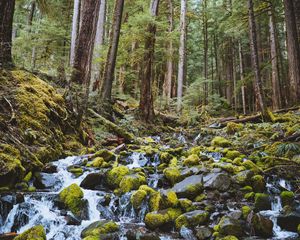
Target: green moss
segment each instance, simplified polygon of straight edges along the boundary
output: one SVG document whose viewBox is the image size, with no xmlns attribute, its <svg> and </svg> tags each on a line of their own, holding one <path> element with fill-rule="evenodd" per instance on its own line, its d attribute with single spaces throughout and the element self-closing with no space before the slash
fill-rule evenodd
<svg viewBox="0 0 300 240">
<path fill-rule="evenodd" d="M 32 172 L 30 172 L 32 171 L 28 172 L 26 176 L 24 177 L 23 181 L 25 182 L 29 182 L 31 180 L 32 176 Z"/>
<path fill-rule="evenodd" d="M 105 162 L 109 162 L 115 160 L 116 158 L 116 156 L 111 152 L 105 149 L 103 149 L 101 150 L 96 152 L 93 157 L 95 158 L 99 157 L 103 158 Z"/>
<path fill-rule="evenodd" d="M 250 186 L 246 186 L 240 189 L 242 190 L 240 191 L 248 193 L 253 192 L 253 188 Z"/>
<path fill-rule="evenodd" d="M 223 238 L 220 239 L 222 240 L 239 240 L 237 237 L 230 235 L 228 236 L 227 236 Z"/>
<path fill-rule="evenodd" d="M 250 160 L 245 160 L 247 161 L 243 162 L 243 165 L 246 169 L 251 170 L 256 174 L 258 174 L 262 172 L 262 170 L 254 163 Z"/>
<path fill-rule="evenodd" d="M 221 147 L 227 147 L 231 146 L 231 142 L 223 137 L 218 136 L 214 138 L 211 143 L 212 146 Z"/>
<path fill-rule="evenodd" d="M 164 175 L 169 182 L 173 185 L 179 181 L 181 180 L 181 173 L 177 167 L 168 167 L 170 168 L 166 168 L 163 172 Z"/>
<path fill-rule="evenodd" d="M 166 213 L 161 213 L 149 212 L 151 213 L 147 213 L 145 217 L 145 223 L 148 228 L 154 230 L 166 224 L 170 221 L 170 218 L 168 214 Z"/>
<path fill-rule="evenodd" d="M 264 192 L 265 188 L 266 188 L 266 184 L 263 176 L 261 175 L 256 175 L 251 178 L 251 179 L 253 190 L 256 192 Z"/>
<path fill-rule="evenodd" d="M 207 196 L 205 194 L 201 194 L 199 195 L 194 199 L 196 202 L 200 202 L 204 200 L 204 198 L 205 200 Z"/>
<path fill-rule="evenodd" d="M 131 199 L 130 199 L 132 206 L 133 204 L 134 209 L 139 209 L 141 206 L 142 202 L 146 199 L 147 195 L 147 192 L 143 190 L 139 190 L 135 191 L 131 196 Z"/>
<path fill-rule="evenodd" d="M 255 196 L 255 193 L 254 192 L 250 192 L 244 195 L 245 200 L 246 199 L 249 200 L 253 200 Z"/>
<path fill-rule="evenodd" d="M 146 194 L 150 194 L 148 195 L 156 193 L 156 191 L 150 187 L 146 185 L 141 185 L 139 188 L 139 190 L 144 190 L 144 191 L 148 193 Z"/>
<path fill-rule="evenodd" d="M 190 155 L 186 158 L 184 159 L 183 164 L 184 165 L 188 166 L 192 166 L 199 165 L 200 161 L 200 159 L 198 155 L 194 154 L 193 154 L 191 155 Z"/>
<path fill-rule="evenodd" d="M 191 200 L 187 199 L 179 199 L 179 204 L 181 208 L 184 212 L 192 211 L 195 210 L 194 205 L 193 207 L 193 202 Z"/>
<path fill-rule="evenodd" d="M 169 164 L 170 160 L 174 157 L 173 155 L 167 152 L 161 152 L 160 155 L 160 161 L 163 163 Z"/>
<path fill-rule="evenodd" d="M 294 193 L 290 191 L 282 191 L 280 195 L 283 206 L 292 205 L 293 202 L 295 197 Z"/>
<path fill-rule="evenodd" d="M 297 231 L 299 235 L 300 233 L 300 223 L 297 228 Z"/>
<path fill-rule="evenodd" d="M 21 234 L 16 237 L 15 240 L 46 240 L 46 234 L 44 229 L 43 226 L 39 225 L 34 227 L 33 227 Z"/>
<path fill-rule="evenodd" d="M 233 122 L 229 122 L 228 124 L 227 122 L 226 130 L 227 134 L 233 134 L 242 130 L 243 129 L 243 125 L 242 124 L 238 124 Z"/>
<path fill-rule="evenodd" d="M 226 157 L 227 158 L 232 159 L 233 160 L 241 155 L 242 154 L 238 151 L 234 150 L 229 150 L 228 152 L 227 150 Z"/>
<path fill-rule="evenodd" d="M 193 227 L 195 226 L 204 224 L 208 220 L 208 216 L 209 216 L 208 212 L 195 210 L 197 211 L 195 211 L 186 213 L 181 215 L 176 219 L 175 224 L 176 228 L 179 229 L 184 226 L 187 227 Z"/>
<path fill-rule="evenodd" d="M 129 192 L 129 191 L 138 189 L 141 185 L 146 184 L 146 180 L 145 176 L 144 176 L 140 174 L 134 174 L 132 175 L 128 175 L 123 177 L 119 185 L 121 192 L 124 193 Z"/>
<path fill-rule="evenodd" d="M 255 209 L 256 211 L 269 210 L 271 209 L 271 202 L 269 196 L 269 195 L 262 193 L 256 193 L 255 196 L 255 205 L 254 203 Z"/>
<path fill-rule="evenodd" d="M 89 167 L 100 168 L 104 162 L 104 158 L 102 157 L 97 157 L 95 158 L 85 166 Z"/>
<path fill-rule="evenodd" d="M 81 168 L 73 167 L 67 170 L 71 173 L 72 173 L 77 177 L 81 176 L 83 173 L 83 169 Z"/>
<path fill-rule="evenodd" d="M 28 192 L 35 192 L 36 190 L 37 189 L 33 186 L 29 186 L 31 187 L 28 187 Z"/>
<path fill-rule="evenodd" d="M 121 181 L 125 175 L 129 174 L 129 170 L 128 167 L 124 166 L 119 166 L 111 169 L 107 174 L 107 182 L 110 187 L 114 189 L 118 187 L 119 187 Z"/>
<path fill-rule="evenodd" d="M 82 238 L 91 237 L 98 237 L 97 239 L 99 239 L 99 235 L 113 233 L 118 231 L 119 230 L 119 226 L 114 222 L 112 221 L 104 220 L 102 221 L 98 221 L 91 224 L 86 228 L 82 231 L 81 236 Z"/>
<path fill-rule="evenodd" d="M 154 192 L 156 193 L 151 194 L 149 202 L 149 206 L 151 211 L 158 211 L 160 208 L 161 203 L 162 199 L 162 198 L 159 192 Z"/>
<path fill-rule="evenodd" d="M 251 211 L 252 211 L 250 207 L 248 206 L 243 206 L 241 210 L 242 210 L 242 215 L 244 219 L 247 219 L 248 216 Z"/>
<path fill-rule="evenodd" d="M 59 198 L 65 205 L 74 215 L 79 216 L 82 209 L 83 203 L 83 201 L 82 200 L 84 195 L 83 192 L 80 187 L 76 184 L 73 184 L 68 187 L 62 190 L 59 194 Z"/>
<path fill-rule="evenodd" d="M 172 191 L 168 191 L 165 196 L 162 196 L 163 204 L 165 208 L 172 207 L 176 207 L 178 204 L 179 203 L 176 193 Z"/>
</svg>

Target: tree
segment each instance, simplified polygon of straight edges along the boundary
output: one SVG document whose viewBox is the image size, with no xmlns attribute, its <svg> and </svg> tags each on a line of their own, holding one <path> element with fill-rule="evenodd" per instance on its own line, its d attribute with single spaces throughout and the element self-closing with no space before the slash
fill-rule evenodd
<svg viewBox="0 0 300 240">
<path fill-rule="evenodd" d="M 72 23 L 71 43 L 70 56 L 70 64 L 73 68 L 75 58 L 75 54 L 76 42 L 79 29 L 80 16 L 81 0 L 74 0 L 73 18 Z"/>
<path fill-rule="evenodd" d="M 13 66 L 12 53 L 12 32 L 13 20 L 15 4 L 15 0 L 1 0 L 0 3 L 0 67 L 11 67 Z"/>
<path fill-rule="evenodd" d="M 251 53 L 252 61 L 252 65 L 255 77 L 255 88 L 256 100 L 259 105 L 263 119 L 268 120 L 269 118 L 267 108 L 266 109 L 263 93 L 261 77 L 259 62 L 258 54 L 257 37 L 256 25 L 255 20 L 254 7 L 253 0 L 248 0 L 248 7 L 249 23 L 250 39 Z"/>
<path fill-rule="evenodd" d="M 71 79 L 71 86 L 73 86 L 72 91 L 76 94 L 77 114 L 77 123 L 80 123 L 84 114 L 86 110 L 88 101 L 91 72 L 92 57 L 94 48 L 94 43 L 96 32 L 96 27 L 98 19 L 98 15 L 100 3 L 99 1 L 89 0 L 83 1 L 82 9 L 81 26 L 79 30 L 78 36 L 78 40 L 76 42 L 75 55 L 74 60 L 74 64 Z M 76 84 L 80 85 L 77 88 Z M 73 98 L 73 104 L 75 103 Z"/>
<path fill-rule="evenodd" d="M 110 36 L 109 48 L 108 52 L 104 71 L 103 76 L 103 82 L 101 86 L 101 92 L 100 90 L 101 98 L 101 104 L 104 110 L 109 113 L 111 110 L 111 101 L 112 89 L 112 85 L 114 78 L 115 69 L 118 49 L 120 34 L 122 19 L 124 4 L 124 0 L 116 0 L 114 10 L 112 26 Z"/>
<path fill-rule="evenodd" d="M 153 100 L 152 90 L 153 74 L 153 68 L 154 56 L 155 46 L 156 24 L 151 22 L 147 26 L 145 42 L 144 51 L 144 57 L 143 59 L 144 67 L 141 78 L 140 102 L 139 107 L 141 116 L 143 120 L 148 121 L 152 121 L 155 115 L 154 113 Z M 159 4 L 160 0 L 151 0 L 150 10 L 150 14 L 154 19 L 158 14 Z"/>
<path fill-rule="evenodd" d="M 298 38 L 297 34 L 296 19 L 294 9 L 293 1 L 291 0 L 284 0 L 285 14 L 285 18 L 287 34 L 287 49 L 288 55 L 289 71 L 291 99 L 291 103 L 295 104 L 299 101 L 300 97 L 300 54 Z"/>
<path fill-rule="evenodd" d="M 187 0 L 181 0 L 181 6 L 180 27 L 180 41 L 179 54 L 178 73 L 178 77 L 177 82 L 178 80 L 177 93 L 177 111 L 180 111 L 182 107 L 183 85 L 185 77 L 185 72 L 186 56 L 185 52 L 186 48 L 186 35 L 187 25 L 186 21 L 187 5 Z"/>
</svg>

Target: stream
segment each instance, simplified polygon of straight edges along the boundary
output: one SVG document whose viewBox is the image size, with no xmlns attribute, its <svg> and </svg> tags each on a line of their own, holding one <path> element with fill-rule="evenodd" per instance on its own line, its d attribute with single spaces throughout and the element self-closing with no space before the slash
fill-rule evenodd
<svg viewBox="0 0 300 240">
<path fill-rule="evenodd" d="M 131 229 L 144 229 L 145 225 L 143 221 L 146 214 L 149 210 L 147 204 L 144 204 L 139 212 L 135 211 L 130 202 L 132 191 L 125 194 L 119 197 L 114 195 L 113 192 L 104 189 L 94 190 L 83 189 L 84 197 L 88 203 L 87 220 L 79 221 L 74 218 L 71 213 L 58 207 L 56 201 L 56 197 L 61 190 L 75 183 L 79 185 L 86 178 L 88 174 L 99 172 L 99 170 L 89 167 L 85 167 L 82 175 L 78 177 L 68 171 L 68 167 L 82 165 L 88 158 L 88 156 L 73 156 L 51 163 L 58 169 L 53 173 L 41 173 L 44 179 L 45 189 L 32 193 L 26 192 L 22 193 L 24 199 L 18 202 L 18 194 L 2 194 L 0 198 L 0 234 L 5 233 L 14 232 L 21 233 L 30 228 L 37 225 L 43 225 L 46 231 L 48 240 L 79 240 L 82 230 L 95 221 L 104 219 L 116 221 L 120 227 L 117 239 L 127 239 L 126 232 Z M 270 176 L 267 180 L 267 191 L 270 195 L 272 199 L 271 210 L 261 211 L 262 215 L 272 220 L 273 224 L 273 239 L 299 239 L 297 233 L 282 230 L 277 223 L 277 218 L 283 209 L 279 195 L 282 189 L 291 191 L 295 190 L 289 182 L 283 179 Z M 132 152 L 126 159 L 127 165 L 129 169 L 133 169 L 147 166 L 155 169 L 148 176 L 147 181 L 149 186 L 157 190 L 161 189 L 164 185 L 159 183 L 163 176 L 157 169 L 160 163 L 160 159 L 158 154 L 151 158 L 147 157 L 143 154 L 138 152 Z M 171 232 L 166 233 L 154 232 L 155 236 L 161 239 L 185 239 L 190 240 L 197 239 L 190 229 L 184 227 L 178 232 Z M 222 156 L 216 153 L 204 153 L 213 159 L 217 163 Z M 236 210 L 236 208 L 227 205 L 225 215 Z M 211 221 L 214 222 L 214 215 L 218 216 L 218 212 L 211 214 Z M 10 207 L 6 203 L 14 203 Z"/>
</svg>

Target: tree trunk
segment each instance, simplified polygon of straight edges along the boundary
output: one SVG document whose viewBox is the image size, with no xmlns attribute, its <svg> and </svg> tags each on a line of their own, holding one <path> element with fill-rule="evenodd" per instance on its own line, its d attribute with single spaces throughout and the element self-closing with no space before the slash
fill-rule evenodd
<svg viewBox="0 0 300 240">
<path fill-rule="evenodd" d="M 205 79 L 204 86 L 204 103 L 205 105 L 208 104 L 208 23 L 206 11 L 207 11 L 207 0 L 204 0 L 203 3 L 204 8 L 203 21 L 203 34 L 204 52 L 204 57 L 203 62 L 204 60 L 204 81 Z"/>
<path fill-rule="evenodd" d="M 178 80 L 177 93 L 177 112 L 181 111 L 182 107 L 183 86 L 183 84 L 185 80 L 185 72 L 186 56 L 185 52 L 186 48 L 186 39 L 187 25 L 186 21 L 187 7 L 187 0 L 181 0 L 181 7 L 180 28 L 180 41 L 179 54 L 178 73 L 178 77 L 177 82 Z"/>
<path fill-rule="evenodd" d="M 147 29 L 147 36 L 145 42 L 144 64 L 144 68 L 141 81 L 140 102 L 140 106 L 139 106 L 142 119 L 145 121 L 152 121 L 154 117 L 153 97 L 152 92 L 152 83 L 154 79 L 153 76 L 153 69 L 154 57 L 155 45 L 156 25 L 152 23 L 149 23 Z M 159 5 L 159 0 L 151 0 L 150 13 L 152 17 L 157 17 L 158 13 Z"/>
<path fill-rule="evenodd" d="M 104 71 L 103 76 L 103 85 L 102 83 L 100 94 L 101 92 L 101 97 L 103 110 L 107 111 L 109 114 L 111 107 L 112 84 L 113 83 L 117 56 L 119 41 L 121 26 L 123 12 L 124 4 L 124 0 L 116 0 L 115 5 L 113 20 L 110 35 L 110 40 L 108 53 Z"/>
<path fill-rule="evenodd" d="M 251 52 L 252 62 L 255 78 L 255 89 L 256 99 L 262 114 L 263 119 L 267 121 L 269 118 L 268 112 L 266 107 L 265 104 L 263 93 L 261 77 L 258 54 L 257 40 L 257 36 L 255 19 L 253 3 L 253 0 L 248 0 L 248 6 L 249 22 L 250 40 Z"/>
<path fill-rule="evenodd" d="M 240 39 L 239 44 L 239 60 L 240 74 L 240 78 L 242 83 L 241 86 L 242 99 L 243 113 L 245 115 L 247 114 L 246 105 L 246 88 L 244 80 L 244 72 L 243 55 L 243 51 L 241 41 Z"/>
<path fill-rule="evenodd" d="M 172 38 L 171 38 L 168 44 L 168 51 L 167 70 L 166 77 L 164 82 L 163 91 L 163 95 L 165 99 L 166 97 L 166 104 L 169 105 L 169 101 L 171 97 L 172 84 L 173 70 L 173 42 Z M 173 5 L 172 0 L 168 0 L 169 14 L 169 26 L 168 33 L 171 35 L 173 31 L 174 26 L 173 19 Z"/>
<path fill-rule="evenodd" d="M 294 2 L 293 0 L 294 4 L 295 14 L 296 20 L 297 30 L 298 36 L 298 40 L 300 43 L 300 2 L 299 0 L 295 0 Z"/>
<path fill-rule="evenodd" d="M 86 111 L 88 101 L 91 71 L 92 58 L 94 46 L 94 42 L 96 33 L 96 27 L 98 19 L 98 14 L 100 3 L 99 1 L 89 0 L 83 1 L 82 10 L 81 26 L 79 30 L 78 39 L 76 42 L 75 54 L 74 63 L 73 69 L 71 77 L 71 86 L 75 88 L 72 89 L 72 94 L 76 94 L 77 114 L 77 121 L 78 125 L 81 122 L 82 118 Z M 77 88 L 75 84 L 80 84 Z"/>
<path fill-rule="evenodd" d="M 13 66 L 12 55 L 12 38 L 13 20 L 15 4 L 15 0 L 1 0 L 0 3 L 0 68 L 2 67 L 6 68 L 7 67 L 11 67 Z"/>
<path fill-rule="evenodd" d="M 70 57 L 70 66 L 73 67 L 74 65 L 75 53 L 77 37 L 79 29 L 80 21 L 80 14 L 81 4 L 81 0 L 74 0 L 74 6 L 72 24 L 71 42 Z"/>
<path fill-rule="evenodd" d="M 281 98 L 280 86 L 279 71 L 278 55 L 277 52 L 278 47 L 276 31 L 276 26 L 274 14 L 274 9 L 272 5 L 269 13 L 270 23 L 269 22 L 270 42 L 271 54 L 272 74 L 272 97 L 273 109 L 276 110 L 282 107 Z"/>
<path fill-rule="evenodd" d="M 291 103 L 293 104 L 297 104 L 299 102 L 300 96 L 300 53 L 297 32 L 296 21 L 294 9 L 293 0 L 284 0 L 285 12 L 285 16 L 287 35 L 287 46 L 288 56 L 289 70 Z"/>
</svg>

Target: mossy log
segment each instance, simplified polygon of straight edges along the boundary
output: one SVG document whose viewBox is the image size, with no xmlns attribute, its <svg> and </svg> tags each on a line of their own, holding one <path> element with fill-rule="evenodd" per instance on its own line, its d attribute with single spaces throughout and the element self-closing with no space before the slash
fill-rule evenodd
<svg viewBox="0 0 300 240">
<path fill-rule="evenodd" d="M 114 123 L 108 120 L 97 113 L 93 110 L 92 109 L 88 109 L 89 113 L 91 114 L 98 119 L 99 122 L 106 127 L 111 131 L 117 135 L 124 138 L 127 141 L 133 141 L 134 139 L 134 135 L 128 132 L 124 129 L 120 127 Z"/>
</svg>

